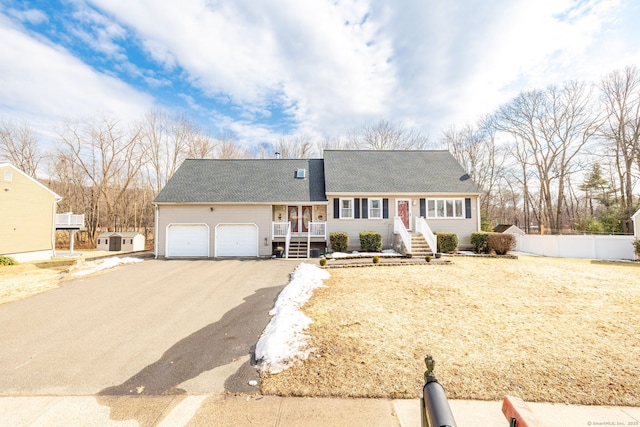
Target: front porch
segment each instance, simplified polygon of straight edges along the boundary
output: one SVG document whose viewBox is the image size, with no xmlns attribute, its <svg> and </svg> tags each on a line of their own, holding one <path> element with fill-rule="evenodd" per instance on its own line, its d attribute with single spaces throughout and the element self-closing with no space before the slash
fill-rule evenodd
<svg viewBox="0 0 640 427">
<path fill-rule="evenodd" d="M 314 254 L 324 253 L 326 247 L 328 234 L 327 229 L 326 215 L 327 209 L 326 205 L 274 205 L 273 210 L 271 239 L 273 252 L 282 251 L 282 256 L 286 258 L 310 258 Z"/>
</svg>

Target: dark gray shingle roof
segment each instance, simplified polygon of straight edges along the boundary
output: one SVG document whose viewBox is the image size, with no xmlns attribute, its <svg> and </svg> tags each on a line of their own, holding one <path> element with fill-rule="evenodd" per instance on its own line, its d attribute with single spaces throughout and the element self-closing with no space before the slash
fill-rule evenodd
<svg viewBox="0 0 640 427">
<path fill-rule="evenodd" d="M 479 189 L 448 150 L 397 151 L 331 150 L 324 150 L 325 166 L 325 185 L 327 193 L 368 193 L 389 194 L 412 193 L 480 193 Z"/>
<path fill-rule="evenodd" d="M 286 202 L 310 202 L 325 201 L 323 160 L 319 159 L 251 159 L 234 160 L 188 159 L 180 167 L 155 199 L 154 203 L 263 203 Z M 296 169 L 306 169 L 306 179 L 295 179 Z"/>
</svg>

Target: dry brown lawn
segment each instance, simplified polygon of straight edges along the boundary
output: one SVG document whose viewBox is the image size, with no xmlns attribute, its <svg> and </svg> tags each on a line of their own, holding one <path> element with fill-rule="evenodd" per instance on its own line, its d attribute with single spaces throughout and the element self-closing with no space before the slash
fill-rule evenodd
<svg viewBox="0 0 640 427">
<path fill-rule="evenodd" d="M 70 264 L 66 263 L 26 263 L 10 266 L 0 266 L 0 304 L 11 302 L 32 296 L 58 287 L 61 278 L 68 268 Z"/>
<path fill-rule="evenodd" d="M 327 288 L 317 289 L 303 311 L 315 321 L 308 331 L 315 349 L 308 360 L 279 374 L 264 376 L 261 387 L 264 393 L 276 395 L 416 398 L 422 391 L 425 354 L 432 354 L 436 362 L 435 373 L 451 399 L 501 400 L 507 393 L 528 401 L 579 404 L 640 406 L 640 264 L 597 264 L 587 261 L 520 256 L 518 260 L 481 258 L 451 258 L 454 264 L 332 269 Z"/>
</svg>

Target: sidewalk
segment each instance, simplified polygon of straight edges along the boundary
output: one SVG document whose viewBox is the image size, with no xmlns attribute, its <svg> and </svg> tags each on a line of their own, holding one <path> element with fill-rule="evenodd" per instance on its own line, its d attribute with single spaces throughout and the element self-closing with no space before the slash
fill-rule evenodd
<svg viewBox="0 0 640 427">
<path fill-rule="evenodd" d="M 351 399 L 317 398 L 288 398 L 254 395 L 239 396 L 217 395 L 175 395 L 169 396 L 114 397 L 108 396 L 74 396 L 0 397 L 0 427 L 37 426 L 216 426 L 277 426 L 281 427 L 298 426 L 394 426 L 409 427 L 420 426 L 419 400 Z M 627 426 L 640 425 L 640 408 L 632 407 L 614 408 L 598 406 L 574 406 L 538 403 L 528 403 L 534 413 L 546 427 Z M 501 402 L 469 401 L 452 400 L 450 406 L 459 427 L 505 427 L 509 425 L 501 411 Z"/>
</svg>

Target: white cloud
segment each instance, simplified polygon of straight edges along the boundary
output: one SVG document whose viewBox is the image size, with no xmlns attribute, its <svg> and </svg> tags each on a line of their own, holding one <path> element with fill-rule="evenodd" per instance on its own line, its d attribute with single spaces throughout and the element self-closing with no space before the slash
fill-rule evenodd
<svg viewBox="0 0 640 427">
<path fill-rule="evenodd" d="M 64 117 L 79 118 L 86 117 L 101 111 L 113 113 L 120 117 L 127 119 L 140 117 L 153 103 L 150 97 L 139 92 L 117 79 L 97 72 L 62 48 L 42 42 L 31 37 L 0 14 L 0 54 L 3 59 L 0 63 L 0 113 L 6 119 L 28 121 L 38 127 L 48 123 L 45 133 L 51 131 L 51 125 L 60 122 Z"/>
<path fill-rule="evenodd" d="M 595 79 L 617 67 L 640 61 L 638 7 L 632 0 L 471 0 L 452 2 L 448 0 L 390 2 L 378 0 L 306 0 L 223 1 L 213 0 L 87 0 L 96 10 L 79 0 L 74 3 L 80 24 L 75 30 L 94 50 L 116 60 L 115 69 L 146 83 L 152 88 L 170 88 L 169 73 L 182 80 L 174 89 L 182 91 L 186 83 L 192 84 L 210 99 L 200 102 L 197 91 L 180 94 L 199 115 L 212 117 L 212 128 L 227 129 L 249 142 L 275 141 L 279 135 L 268 124 L 274 105 L 295 121 L 298 131 L 310 135 L 332 137 L 381 118 L 412 124 L 434 137 L 451 123 L 464 124 L 490 112 L 520 91 L 572 79 Z M 88 114 L 96 110 L 134 114 L 149 107 L 154 101 L 116 78 L 96 72 L 63 49 L 38 41 L 0 16 L 0 33 L 2 37 L 0 74 L 9 85 L 0 85 L 2 111 L 47 116 Z M 139 68 L 128 59 L 122 41 L 141 47 L 162 70 Z M 24 22 L 43 22 L 47 17 L 35 10 L 13 15 Z M 207 113 L 203 109 L 215 101 L 223 106 Z"/>
</svg>

